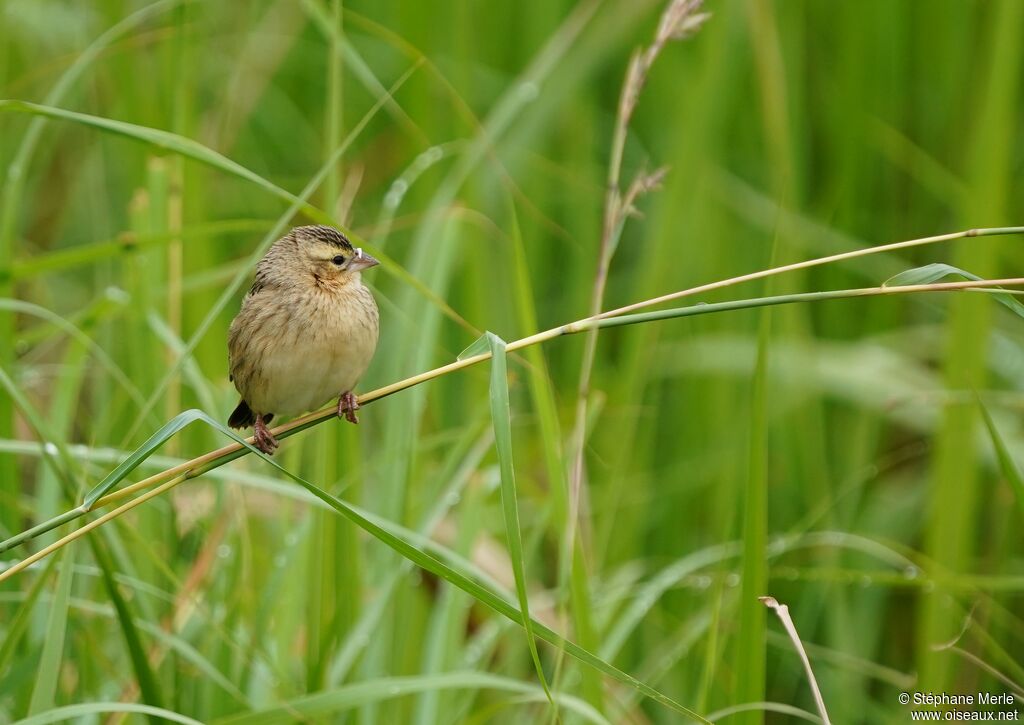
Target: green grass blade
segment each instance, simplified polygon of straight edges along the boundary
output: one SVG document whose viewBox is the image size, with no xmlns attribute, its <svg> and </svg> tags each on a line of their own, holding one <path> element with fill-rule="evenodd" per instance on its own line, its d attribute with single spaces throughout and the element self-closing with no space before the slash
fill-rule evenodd
<svg viewBox="0 0 1024 725">
<path fill-rule="evenodd" d="M 45 127 L 45 119 L 39 117 L 32 121 L 6 168 L 0 205 L 0 298 L 14 297 L 12 265 L 16 255 L 15 244 L 20 215 L 24 212 L 23 191 L 30 161 Z M 129 15 L 109 28 L 85 48 L 61 76 L 46 96 L 46 104 L 58 104 L 70 93 L 85 71 L 116 41 L 154 16 L 180 5 L 180 0 L 158 0 Z M 12 339 L 15 331 L 14 316 L 0 312 L 0 340 L 6 341 L 0 348 L 0 367 L 10 368 L 14 360 L 14 347 L 7 342 Z M 10 438 L 14 432 L 14 409 L 10 401 L 0 396 L 0 438 Z M 0 456 L 0 496 L 5 496 L 7 486 L 18 478 L 16 459 Z M 0 523 L 9 523 L 5 518 L 7 506 L 0 509 Z"/>
<path fill-rule="evenodd" d="M 474 580 L 384 528 L 358 512 L 355 508 L 287 469 L 246 442 L 233 431 L 200 411 L 193 410 L 176 417 L 165 429 L 186 416 L 188 422 L 201 421 L 240 444 L 302 487 L 325 504 L 421 568 L 449 582 L 500 614 L 522 626 L 525 618 L 522 611 Z M 635 689 L 651 699 L 698 722 L 707 722 L 704 718 L 654 688 L 622 671 L 585 649 L 566 639 L 541 623 L 531 619 L 530 624 L 535 635 L 556 647 L 560 647 L 575 658 L 623 684 Z M 159 446 L 155 435 L 145 446 L 147 452 L 135 451 L 117 470 L 122 478 L 139 464 Z M 200 476 L 206 469 L 202 467 L 188 474 L 190 478 Z M 244 455 L 241 449 L 227 458 L 232 459 Z M 212 467 L 224 464 L 222 459 L 207 466 Z M 104 486 L 117 477 L 111 475 L 105 481 Z"/>
<path fill-rule="evenodd" d="M 89 537 L 90 546 L 97 564 L 100 568 L 105 589 L 115 609 L 142 698 L 146 704 L 156 707 L 162 707 L 165 700 L 161 690 L 157 676 L 150 664 L 146 653 L 142 645 L 137 626 L 129 604 L 121 592 L 113 574 L 114 566 L 105 542 L 98 536 Z M 150 720 L 156 725 L 158 721 L 151 715 Z"/>
<path fill-rule="evenodd" d="M 506 343 L 489 331 L 486 336 L 491 354 L 490 406 L 500 470 L 502 507 L 518 599 L 528 646 L 540 681 L 550 703 L 554 705 L 537 648 L 530 617 L 526 576 L 518 508 L 512 446 L 510 406 L 507 375 Z"/>
<path fill-rule="evenodd" d="M 387 93 L 385 86 L 381 83 L 368 63 L 359 53 L 342 29 L 340 21 L 331 15 L 318 0 L 302 0 L 303 8 L 320 32 L 330 44 L 329 52 L 333 61 L 335 56 L 340 56 L 346 63 L 350 72 L 354 75 L 371 95 L 379 97 Z M 386 106 L 393 119 L 404 127 L 407 132 L 416 137 L 425 144 L 429 142 L 423 132 L 394 99 L 389 97 Z"/>
<path fill-rule="evenodd" d="M 225 673 L 218 669 L 216 665 L 183 637 L 168 631 L 161 625 L 150 622 L 143 617 L 133 616 L 133 622 L 137 629 L 148 636 L 154 641 L 174 651 L 186 662 L 193 666 L 206 678 L 243 706 L 252 707 L 252 701 L 244 695 Z M 85 600 L 74 600 L 71 607 L 89 614 L 96 614 L 115 619 L 119 617 L 117 609 Z M 121 587 L 128 583 L 138 584 L 137 580 L 115 574 L 114 578 Z M 215 623 L 207 619 L 203 625 L 216 627 Z M 166 595 L 172 603 L 174 599 L 173 595 Z M 235 644 L 228 642 L 229 646 Z"/>
<path fill-rule="evenodd" d="M 328 680 L 329 684 L 337 684 L 345 678 L 359 654 L 371 640 L 372 633 L 377 627 L 401 577 L 408 574 L 413 565 L 409 560 L 403 560 L 401 566 L 393 571 L 378 587 L 378 593 L 375 601 L 364 609 L 360 618 L 353 626 L 331 665 Z M 450 477 L 451 483 L 438 498 L 436 505 L 421 519 L 418 534 L 426 538 L 428 532 L 433 530 L 457 501 L 484 454 L 485 448 L 490 449 L 491 437 L 489 433 L 481 433 L 481 424 L 475 423 L 468 429 L 465 446 L 469 446 L 463 458 L 461 446 L 457 447 L 452 460 L 462 461 L 458 466 L 446 467 L 446 471 L 442 472 L 442 478 Z"/>
<path fill-rule="evenodd" d="M 4 639 L 0 642 L 0 672 L 6 672 L 10 670 L 10 665 L 15 653 L 17 645 L 26 630 L 35 611 L 35 606 L 42 593 L 49 576 L 56 566 L 57 557 L 53 557 L 47 564 L 44 570 L 32 585 L 26 594 L 23 602 L 16 615 L 7 622 Z"/>
<path fill-rule="evenodd" d="M 490 342 L 487 333 L 479 337 L 462 351 L 458 355 L 456 359 L 460 360 L 466 359 L 490 351 Z"/>
<path fill-rule="evenodd" d="M 172 711 L 153 706 L 119 702 L 94 702 L 65 706 L 14 722 L 10 725 L 45 725 L 73 720 L 78 721 L 95 716 L 106 714 L 127 713 L 146 715 L 152 718 L 159 718 L 184 725 L 205 725 L 199 721 Z"/>
<path fill-rule="evenodd" d="M 8 310 L 34 316 L 47 321 L 60 329 L 77 342 L 83 345 L 123 388 L 132 399 L 141 406 L 145 402 L 142 394 L 129 378 L 121 367 L 111 358 L 109 354 L 90 337 L 75 325 L 59 315 L 41 306 L 15 299 L 0 299 L 0 309 Z"/>
<path fill-rule="evenodd" d="M 160 129 L 74 111 L 54 106 L 12 99 L 0 99 L 0 111 L 17 112 L 72 122 L 137 141 L 193 160 L 254 184 L 274 196 L 291 204 L 314 219 L 326 223 L 331 221 L 323 212 L 303 199 L 291 193 L 229 158 L 193 139 Z"/>
<path fill-rule="evenodd" d="M 1012 456 L 989 411 L 978 397 L 977 403 L 997 457 L 1000 470 L 1008 483 L 1013 493 L 1022 517 L 1024 515 L 1024 479 L 1018 466 Z"/>
<path fill-rule="evenodd" d="M 311 483 L 292 473 L 258 451 L 253 451 L 259 456 L 339 513 L 417 565 L 455 585 L 482 603 L 516 623 L 522 625 L 523 618 L 522 611 L 483 587 L 475 581 L 391 533 L 362 515 L 348 504 L 334 497 Z M 572 656 L 623 684 L 635 689 L 651 699 L 699 722 L 707 723 L 704 718 L 654 688 L 619 670 L 590 652 L 563 637 L 539 622 L 532 620 L 531 624 L 535 634 L 549 643 L 563 648 Z M 235 437 L 231 431 L 213 420 L 213 425 L 226 434 Z"/>
<path fill-rule="evenodd" d="M 29 707 L 28 714 L 33 715 L 53 707 L 59 678 L 66 634 L 71 589 L 74 578 L 74 561 L 76 549 L 72 547 L 65 551 L 61 559 L 61 565 L 57 579 L 56 590 L 51 601 L 42 653 Z"/>
<path fill-rule="evenodd" d="M 12 99 L 0 99 L 0 111 L 21 112 L 74 122 L 150 145 L 191 159 L 252 183 L 291 205 L 285 216 L 285 222 L 300 211 L 319 223 L 340 226 L 354 242 L 362 245 L 380 261 L 383 269 L 391 273 L 420 293 L 445 314 L 465 326 L 470 326 L 441 298 L 434 294 L 393 259 L 317 207 L 308 202 L 308 198 L 370 120 L 386 102 L 382 97 L 373 106 L 364 118 L 333 153 L 328 161 L 308 186 L 308 192 L 297 196 L 225 156 L 194 140 L 168 131 L 50 106 Z M 413 66 L 391 89 L 392 94 L 416 70 Z M 281 229 L 275 227 L 274 238 L 280 235 Z"/>
<path fill-rule="evenodd" d="M 579 532 L 569 519 L 568 489 L 562 443 L 563 437 L 557 411 L 554 386 L 542 348 L 530 346 L 524 355 L 528 363 L 528 379 L 530 394 L 539 425 L 539 435 L 551 499 L 552 515 L 565 533 L 559 551 L 557 569 L 557 590 L 571 592 L 570 608 L 573 630 L 582 644 L 590 649 L 595 649 L 589 588 L 579 539 L 569 541 L 569 532 Z M 521 331 L 531 331 L 539 328 L 525 244 L 514 202 L 508 198 L 509 233 L 512 257 L 510 265 L 514 271 L 516 312 Z M 590 704 L 600 708 L 602 703 L 602 685 L 599 674 L 586 667 L 582 672 L 582 691 Z M 559 651 L 555 662 L 553 682 L 556 689 L 564 653 Z M 574 577 L 578 567 L 581 571 Z"/>
<path fill-rule="evenodd" d="M 681 580 L 706 567 L 736 556 L 741 553 L 740 546 L 732 542 L 692 552 L 664 568 L 644 584 L 637 586 L 631 602 L 618 616 L 603 640 L 599 655 L 608 660 L 613 660 L 627 640 L 630 634 L 640 623 L 645 615 L 656 603 L 664 593 L 674 586 L 678 586 Z"/>
<path fill-rule="evenodd" d="M 127 605 L 114 580 L 112 563 L 101 537 L 90 537 L 89 542 L 95 559 L 102 572 L 107 591 L 117 610 L 121 626 L 142 696 L 150 704 L 158 706 L 163 702 L 157 683 L 156 678 L 140 645 L 137 631 Z M 49 426 L 9 377 L 4 369 L 0 366 L 0 383 L 7 391 L 16 405 L 43 440 L 57 448 L 57 457 L 47 451 L 48 445 L 44 446 L 46 459 L 52 464 L 55 475 L 60 479 L 66 496 L 73 496 L 78 468 L 75 460 L 70 454 L 62 437 L 54 435 Z M 69 520 L 67 515 L 80 512 L 76 510 L 50 520 L 50 526 L 40 525 L 29 531 L 48 530 L 54 528 L 54 522 Z M 21 535 L 3 543 L 1 548 L 8 547 Z M 61 465 L 57 465 L 55 458 L 59 458 Z M 45 701 L 45 692 L 41 696 Z M 66 567 L 73 570 L 73 566 Z"/>
<path fill-rule="evenodd" d="M 216 721 L 214 725 L 270 725 L 300 716 L 306 718 L 322 718 L 356 708 L 366 704 L 425 692 L 449 690 L 480 690 L 485 689 L 533 695 L 537 698 L 545 696 L 538 687 L 506 677 L 478 672 L 449 672 L 433 675 L 383 678 L 354 684 L 293 699 L 280 705 L 250 713 L 227 717 Z M 554 695 L 559 705 L 593 723 L 608 723 L 599 713 L 586 703 L 572 696 L 558 693 Z"/>
<path fill-rule="evenodd" d="M 250 219 L 233 219 L 193 225 L 176 232 L 150 233 L 146 234 L 122 233 L 116 237 L 59 249 L 17 259 L 13 262 L 12 273 L 15 280 L 29 279 L 51 273 L 64 271 L 118 257 L 134 251 L 147 249 L 154 246 L 164 246 L 176 239 L 192 241 L 209 237 L 216 238 L 235 233 L 264 231 L 273 224 L 270 220 Z"/>
<path fill-rule="evenodd" d="M 984 278 L 954 266 L 943 263 L 934 263 L 920 267 L 907 270 L 887 280 L 882 285 L 886 287 L 916 285 L 934 283 L 951 276 L 978 281 Z M 1002 304 L 1017 315 L 1024 318 L 1024 305 L 1009 294 L 993 292 L 993 296 Z"/>
<path fill-rule="evenodd" d="M 42 441 L 54 443 L 56 449 L 56 455 L 51 451 L 49 446 L 44 445 L 43 450 L 44 456 L 58 476 L 64 481 L 67 488 L 72 488 L 74 479 L 73 472 L 75 467 L 73 458 L 60 438 L 52 434 L 49 426 L 43 416 L 38 412 L 4 368 L 0 365 L 0 385 L 7 393 L 17 409 L 21 410 L 23 416 Z M 6 550 L 11 539 L 0 545 L 0 551 Z M 13 537 L 24 540 L 24 535 Z"/>
<path fill-rule="evenodd" d="M 749 468 L 743 498 L 743 512 L 741 528 L 742 548 L 739 625 L 736 647 L 736 668 L 735 697 L 742 702 L 763 701 L 766 689 L 766 619 L 763 608 L 757 598 L 767 592 L 768 572 L 766 557 L 768 523 L 767 476 L 767 362 L 770 340 L 770 311 L 764 311 L 759 328 L 757 354 L 751 396 L 748 451 Z M 746 724 L 759 722 L 760 718 L 752 714 L 743 719 Z"/>
<path fill-rule="evenodd" d="M 193 422 L 200 420 L 216 426 L 215 421 L 202 411 L 192 408 L 176 416 L 157 431 L 86 494 L 82 506 L 86 510 L 91 509 L 95 502 L 108 493 L 129 474 L 172 437 Z M 238 435 L 231 436 L 238 442 L 243 441 Z"/>
</svg>

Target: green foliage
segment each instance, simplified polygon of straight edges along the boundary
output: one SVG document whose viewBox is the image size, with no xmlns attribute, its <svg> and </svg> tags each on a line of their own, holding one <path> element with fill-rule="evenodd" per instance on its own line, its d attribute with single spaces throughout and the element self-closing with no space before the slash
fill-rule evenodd
<svg viewBox="0 0 1024 725">
<path fill-rule="evenodd" d="M 905 271 L 887 280 L 884 285 L 889 287 L 919 285 L 933 283 L 951 277 L 969 280 L 980 280 L 984 278 L 972 273 L 944 263 L 934 263 L 925 266 Z M 1024 317 L 1024 306 L 1010 294 L 998 292 L 990 292 L 1000 303 L 1020 317 Z"/>
<path fill-rule="evenodd" d="M 830 710 L 841 723 L 905 721 L 898 690 L 965 692 L 1019 687 L 1023 678 L 1021 505 L 1023 306 L 1008 292 L 907 295 L 894 288 L 955 279 L 1018 277 L 1024 258 L 1019 237 L 976 236 L 849 259 L 777 278 L 768 289 L 715 289 L 680 306 L 602 320 L 587 398 L 580 511 L 572 511 L 568 476 L 583 346 L 580 335 L 521 349 L 501 343 L 584 317 L 594 289 L 609 167 L 621 143 L 622 186 L 666 164 L 671 171 L 616 227 L 605 309 L 765 268 L 777 239 L 781 264 L 954 229 L 1019 223 L 1022 12 L 1018 1 L 929 3 L 710 2 L 711 17 L 692 38 L 665 46 L 640 95 L 631 124 L 616 133 L 620 91 L 633 50 L 652 42 L 665 3 L 655 0 L 428 3 L 259 0 L 254 3 L 142 2 L 44 3 L 10 0 L 0 7 L 0 541 L 0 565 L 11 564 L 128 500 L 103 498 L 165 469 L 164 492 L 0 584 L 0 722 L 105 721 L 117 712 L 129 722 L 677 722 L 685 715 L 743 712 L 752 722 L 814 710 L 799 659 L 751 595 L 770 594 L 789 604 Z M 291 431 L 274 460 L 240 449 L 186 474 L 180 463 L 238 439 L 222 425 L 237 399 L 226 372 L 225 333 L 261 251 L 290 225 L 314 221 L 342 226 L 385 263 L 367 276 L 382 308 L 382 338 L 363 393 L 457 358 L 492 359 L 374 402 L 356 427 L 328 420 Z"/>
</svg>

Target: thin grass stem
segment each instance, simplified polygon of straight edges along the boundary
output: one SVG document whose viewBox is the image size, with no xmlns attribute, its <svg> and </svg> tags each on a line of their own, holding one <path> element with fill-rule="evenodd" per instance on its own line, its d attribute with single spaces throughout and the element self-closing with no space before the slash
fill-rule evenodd
<svg viewBox="0 0 1024 725">
<path fill-rule="evenodd" d="M 29 566 L 53 553 L 105 523 L 138 506 L 148 500 L 158 496 L 191 477 L 186 473 L 172 479 L 86 524 L 37 552 L 16 563 L 4 571 L 0 573 L 0 581 L 10 577 Z"/>
<path fill-rule="evenodd" d="M 972 237 L 1004 235 L 1024 233 L 1024 226 L 980 228 L 926 237 L 859 249 L 758 271 L 723 280 L 705 284 L 642 301 L 601 313 L 598 318 L 614 317 L 629 312 L 682 298 L 784 273 L 874 254 L 942 242 Z"/>
</svg>

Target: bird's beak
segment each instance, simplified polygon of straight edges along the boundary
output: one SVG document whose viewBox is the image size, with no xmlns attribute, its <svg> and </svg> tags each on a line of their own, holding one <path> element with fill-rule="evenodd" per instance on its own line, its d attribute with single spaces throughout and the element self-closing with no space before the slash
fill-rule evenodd
<svg viewBox="0 0 1024 725">
<path fill-rule="evenodd" d="M 370 268 L 379 264 L 379 260 L 364 252 L 361 248 L 357 248 L 354 259 L 349 265 L 349 271 L 359 271 Z"/>
</svg>

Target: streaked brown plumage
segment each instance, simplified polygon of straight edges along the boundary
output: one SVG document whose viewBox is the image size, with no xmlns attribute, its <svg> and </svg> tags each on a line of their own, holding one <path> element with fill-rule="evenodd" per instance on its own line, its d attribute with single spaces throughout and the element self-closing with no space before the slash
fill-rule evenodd
<svg viewBox="0 0 1024 725">
<path fill-rule="evenodd" d="M 274 244 L 257 265 L 255 280 L 230 328 L 228 344 L 231 378 L 242 399 L 228 421 L 233 428 L 255 427 L 254 445 L 271 455 L 278 445 L 266 426 L 274 415 L 292 416 L 310 410 L 338 394 L 338 414 L 356 424 L 356 400 L 352 390 L 372 360 L 378 337 L 378 310 L 372 294 L 362 283 L 360 272 L 379 263 L 374 258 L 353 247 L 345 235 L 328 226 L 299 226 Z"/>
</svg>

